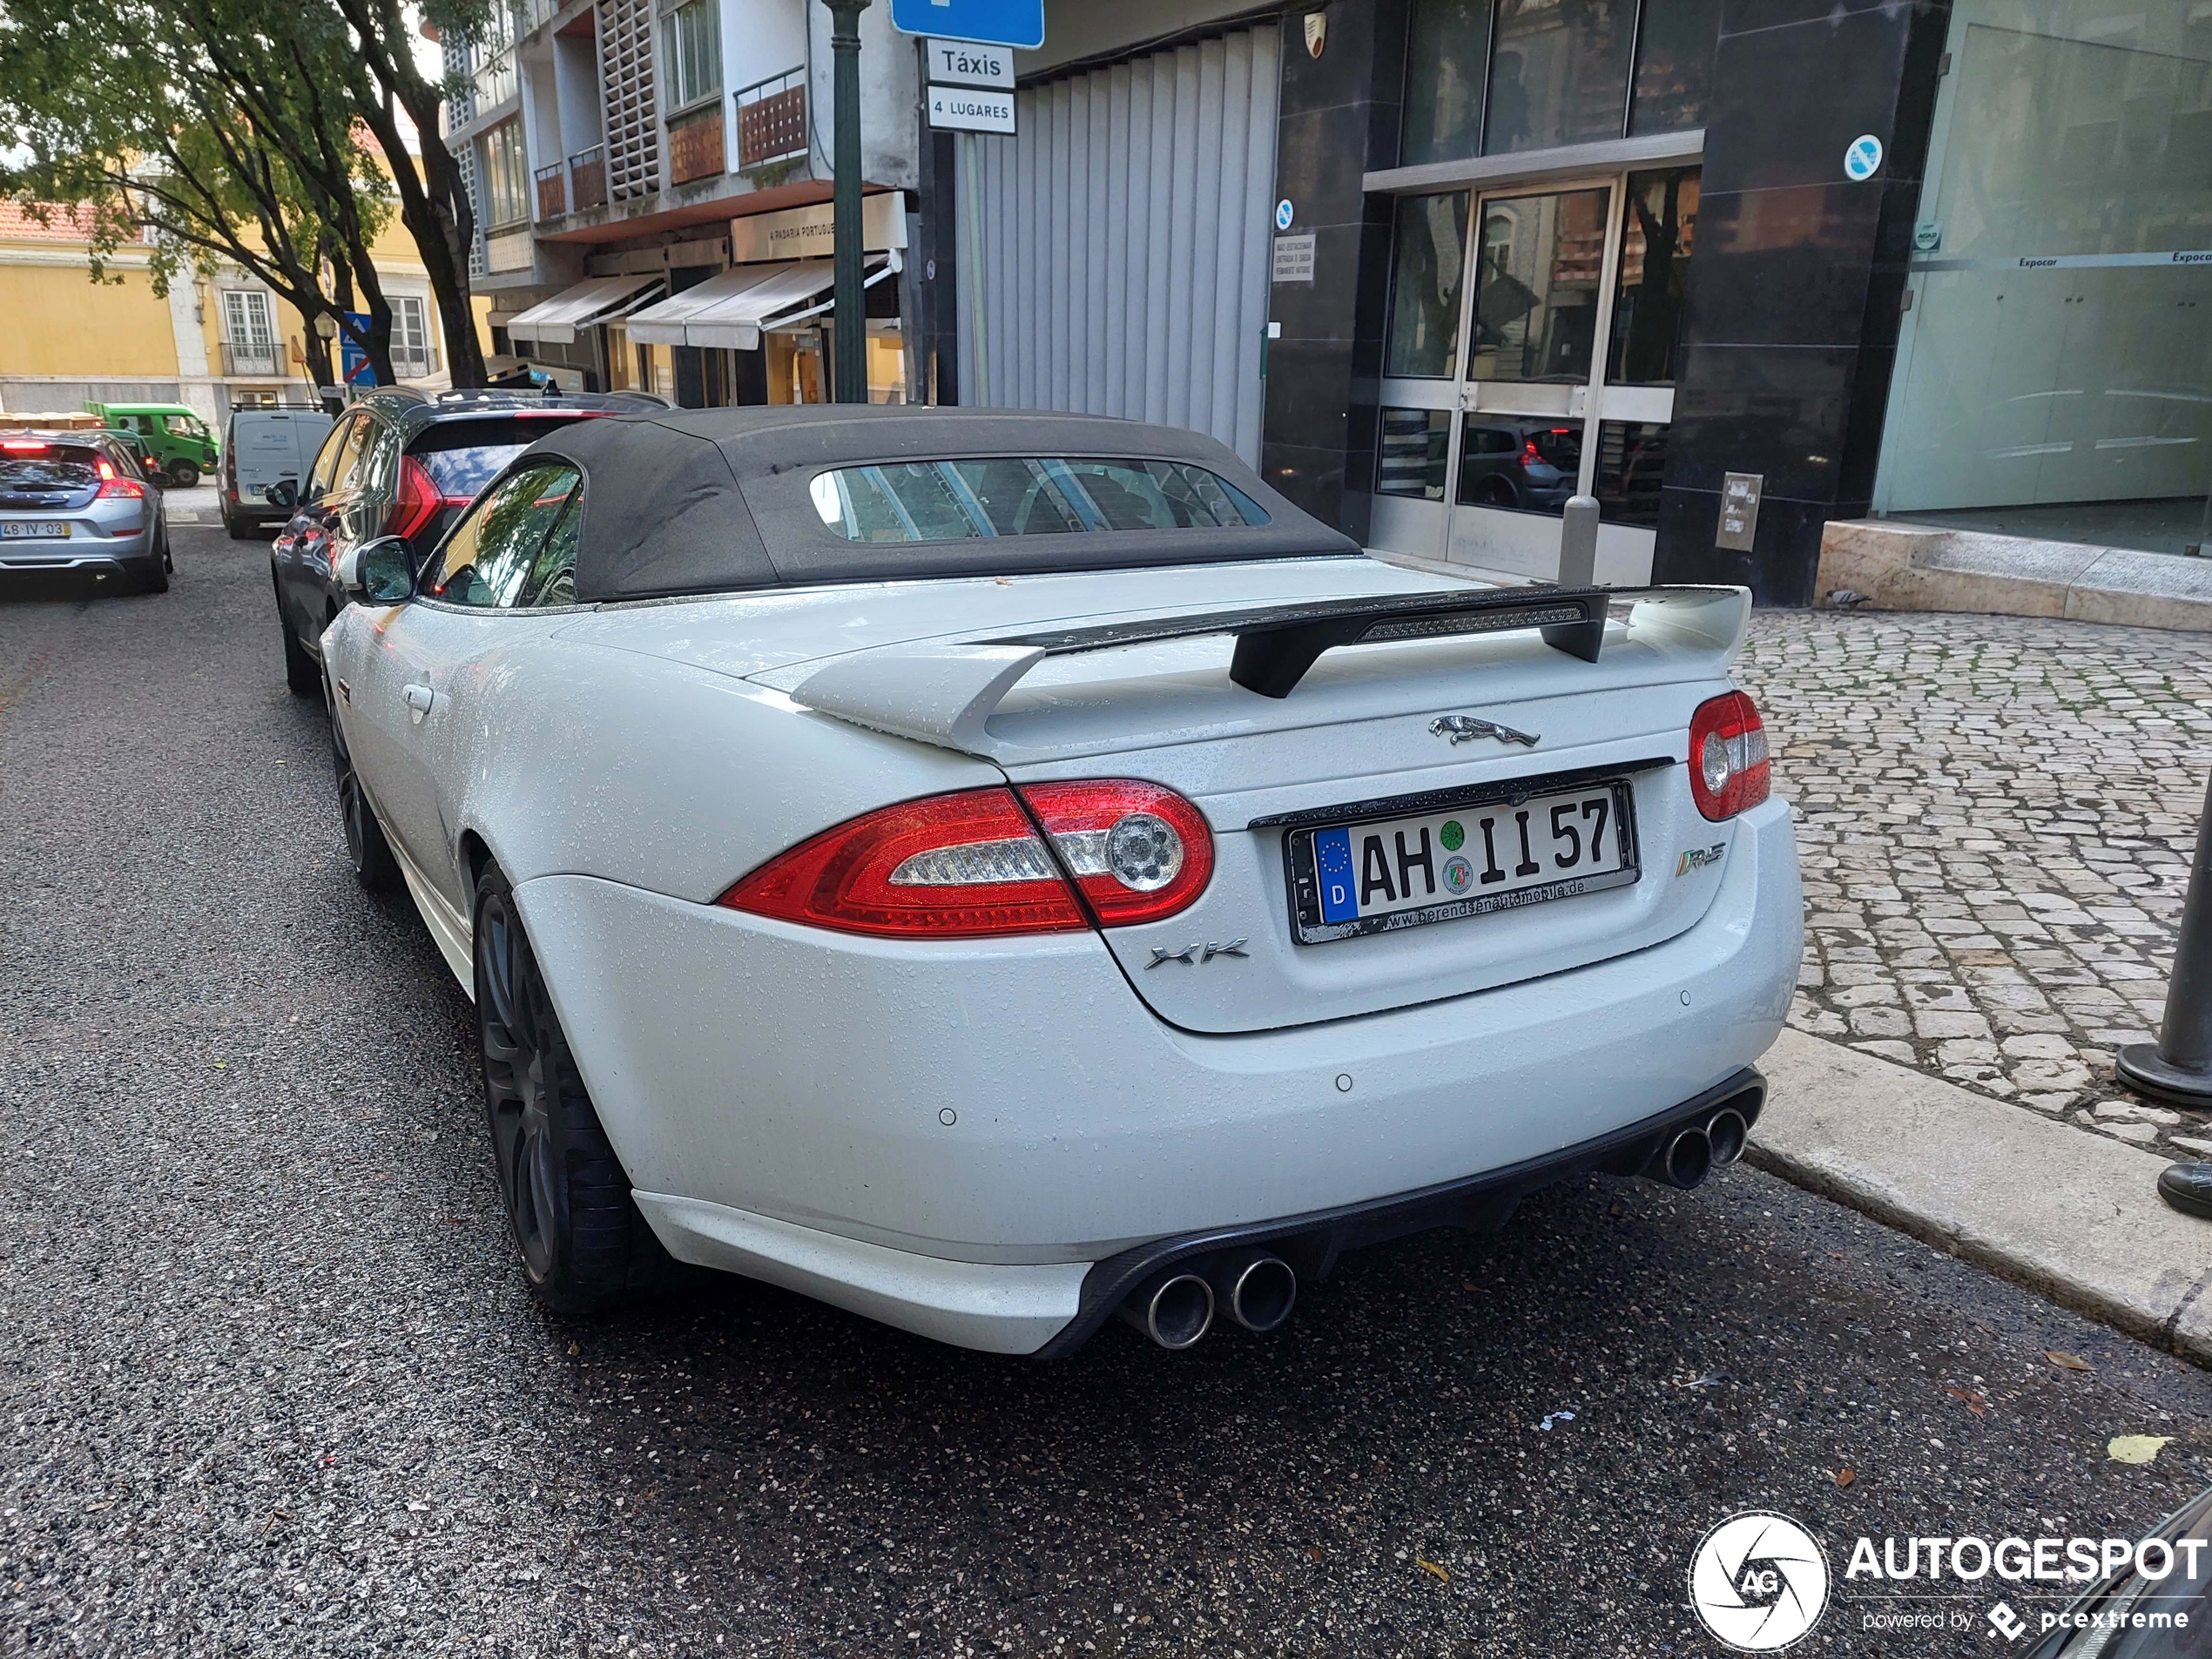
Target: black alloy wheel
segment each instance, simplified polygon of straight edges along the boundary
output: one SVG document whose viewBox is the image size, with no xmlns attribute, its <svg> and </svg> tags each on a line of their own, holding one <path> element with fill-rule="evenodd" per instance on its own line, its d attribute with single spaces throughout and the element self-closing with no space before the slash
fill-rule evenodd
<svg viewBox="0 0 2212 1659">
<path fill-rule="evenodd" d="M 192 462 L 180 460 L 172 464 L 168 475 L 172 483 L 180 488 L 192 488 L 198 484 L 202 475 L 199 468 Z"/>
<path fill-rule="evenodd" d="M 328 710 L 338 796 L 350 862 L 359 882 L 373 892 L 388 891 L 399 880 L 398 866 L 354 766 L 335 707 Z M 292 644 L 289 629 L 286 629 L 287 646 Z"/>
<path fill-rule="evenodd" d="M 589 1098 L 505 877 L 489 866 L 477 882 L 473 949 L 476 1011 L 488 1124 L 502 1198 L 533 1298 L 556 1312 L 584 1315 L 608 1312 L 656 1285 L 665 1271 L 668 1258 L 631 1200 L 631 1186 Z"/>
</svg>

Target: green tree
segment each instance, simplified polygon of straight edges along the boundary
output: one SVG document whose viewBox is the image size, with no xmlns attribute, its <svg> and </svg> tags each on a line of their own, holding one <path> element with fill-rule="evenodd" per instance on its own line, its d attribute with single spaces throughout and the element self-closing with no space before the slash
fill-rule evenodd
<svg viewBox="0 0 2212 1659">
<path fill-rule="evenodd" d="M 96 229 L 93 274 L 121 240 L 155 234 L 155 281 L 164 287 L 181 266 L 230 259 L 262 279 L 310 318 L 328 314 L 360 345 L 381 380 L 391 380 L 392 312 L 372 258 L 374 238 L 395 211 L 417 246 L 439 304 L 453 383 L 479 385 L 484 374 L 468 291 L 467 251 L 475 232 L 460 170 L 437 133 L 443 84 L 421 75 L 401 19 L 353 0 L 122 0 L 87 15 L 71 0 L 12 0 L 0 14 L 0 118 L 13 141 L 12 161 L 0 165 L 0 188 L 19 196 L 91 207 Z M 453 26 L 480 27 L 482 0 L 462 0 Z M 318 378 L 328 381 L 327 349 L 310 338 Z"/>
</svg>

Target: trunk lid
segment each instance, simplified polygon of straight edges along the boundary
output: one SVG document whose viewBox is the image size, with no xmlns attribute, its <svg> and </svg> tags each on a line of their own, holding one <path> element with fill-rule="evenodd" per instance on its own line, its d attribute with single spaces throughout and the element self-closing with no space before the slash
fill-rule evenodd
<svg viewBox="0 0 2212 1659">
<path fill-rule="evenodd" d="M 1693 926 L 1718 889 L 1730 826 L 1706 822 L 1690 800 L 1684 762 L 1691 711 L 1727 688 L 1749 602 L 1738 589 L 1661 590 L 1589 603 L 1602 617 L 1603 647 L 1535 628 L 1437 637 L 1415 626 L 1390 641 L 1327 650 L 1283 697 L 1260 695 L 1231 677 L 1238 647 L 1224 607 L 1412 600 L 1485 590 L 1362 559 L 781 594 L 720 602 L 730 625 L 705 625 L 696 606 L 604 613 L 578 625 L 607 643 L 735 674 L 790 696 L 795 704 L 858 725 L 994 759 L 1013 781 L 1127 777 L 1167 784 L 1196 803 L 1215 833 L 1216 869 L 1205 893 L 1169 921 L 1106 930 L 1105 939 L 1134 990 L 1162 1018 L 1187 1030 L 1244 1033 L 1409 1007 L 1575 968 L 1649 947 Z M 1604 880 L 1567 878 L 1560 895 L 1359 934 L 1299 925 L 1295 900 L 1301 868 L 1307 877 L 1309 922 L 1314 856 L 1291 856 L 1324 829 L 1404 819 L 1438 836 L 1423 865 L 1392 873 L 1434 882 L 1455 832 L 1471 854 L 1487 815 L 1494 835 L 1518 836 L 1516 813 L 1558 804 L 1568 825 L 1590 826 L 1595 800 L 1627 804 L 1634 828 Z M 1532 847 L 1505 868 L 1563 856 L 1566 841 Z M 1516 605 L 1552 600 L 1554 590 L 1486 590 Z M 806 626 L 785 627 L 794 602 L 812 613 Z M 840 637 L 847 649 L 825 657 L 820 641 Z M 1091 629 L 1082 644 L 1039 648 Z"/>
</svg>

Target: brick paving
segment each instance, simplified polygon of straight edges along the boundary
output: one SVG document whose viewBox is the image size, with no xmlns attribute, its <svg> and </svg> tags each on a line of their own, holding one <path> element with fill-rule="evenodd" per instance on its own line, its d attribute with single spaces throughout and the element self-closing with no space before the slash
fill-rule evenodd
<svg viewBox="0 0 2212 1659">
<path fill-rule="evenodd" d="M 2114 1083 L 2112 1051 L 2157 1030 L 2212 746 L 2212 638 L 2038 619 L 1896 613 L 1767 611 L 1757 615 L 1738 672 L 1765 714 L 1780 791 L 1796 804 L 1807 903 L 1808 940 L 1792 1023 L 2088 1130 L 2184 1157 L 2212 1157 L 2212 1118 L 2142 1103 Z"/>
</svg>

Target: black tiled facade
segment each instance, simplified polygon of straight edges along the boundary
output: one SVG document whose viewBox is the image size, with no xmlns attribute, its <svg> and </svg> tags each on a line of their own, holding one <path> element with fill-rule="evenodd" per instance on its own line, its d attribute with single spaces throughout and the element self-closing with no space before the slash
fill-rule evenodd
<svg viewBox="0 0 2212 1659">
<path fill-rule="evenodd" d="M 1305 8 L 1284 15 L 1276 196 L 1294 204 L 1293 233 L 1317 234 L 1314 283 L 1273 285 L 1270 314 L 1282 332 L 1269 346 L 1261 470 L 1289 499 L 1359 539 L 1366 539 L 1377 439 L 1378 397 L 1391 235 L 1391 202 L 1363 193 L 1362 174 L 1396 162 L 1408 0 L 1330 0 L 1324 50 L 1316 58 L 1306 46 Z"/>
<path fill-rule="evenodd" d="M 1727 0 L 1708 116 L 1697 245 L 1689 271 L 1680 377 L 1656 540 L 1656 579 L 1744 583 L 1764 603 L 1797 604 L 1811 601 L 1824 523 L 1868 510 L 1898 325 L 1900 297 L 1947 14 L 1947 0 Z M 1742 553 L 1714 546 L 1723 472 L 1762 474 L 1765 480 L 1754 550 Z M 1844 149 L 1862 132 L 1883 141 L 1885 159 L 1874 178 L 1855 185 L 1843 176 Z"/>
<path fill-rule="evenodd" d="M 1689 272 L 1675 409 L 1656 534 L 1655 576 L 1661 580 L 1742 582 L 1767 604 L 1811 600 L 1823 524 L 1868 510 L 1949 0 L 1723 0 L 1708 110 L 1696 247 Z M 1283 335 L 1271 344 L 1262 469 L 1298 504 L 1365 540 L 1376 459 L 1379 387 L 1391 254 L 1391 199 L 1362 194 L 1360 173 L 1396 165 L 1410 0 L 1366 5 L 1332 0 L 1323 55 L 1308 56 L 1302 10 L 1285 14 L 1277 195 L 1294 203 L 1293 232 L 1317 233 L 1314 284 L 1273 287 L 1271 314 Z M 1743 554 L 1714 546 L 1723 473 L 1758 473 L 1765 480 L 1755 550 Z M 1874 179 L 1854 184 L 1843 174 L 1844 149 L 1862 132 L 1881 138 L 1885 158 Z"/>
</svg>

